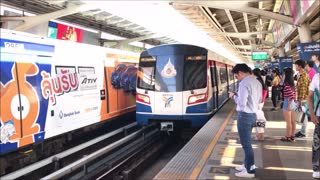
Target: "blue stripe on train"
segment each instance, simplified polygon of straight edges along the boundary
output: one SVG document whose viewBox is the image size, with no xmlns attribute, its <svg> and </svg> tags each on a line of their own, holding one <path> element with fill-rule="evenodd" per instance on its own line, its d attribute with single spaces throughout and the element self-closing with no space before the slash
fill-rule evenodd
<svg viewBox="0 0 320 180">
<path fill-rule="evenodd" d="M 136 117 L 136 119 L 139 125 L 145 125 L 149 124 L 149 120 L 159 120 L 176 121 L 186 120 L 191 121 L 193 127 L 200 127 L 204 125 L 209 119 L 210 115 L 182 115 L 184 116 L 178 115 L 165 115 L 147 114 L 138 114 L 137 112 Z"/>
<path fill-rule="evenodd" d="M 145 105 L 137 102 L 136 105 L 136 112 L 142 112 L 151 113 L 152 111 L 151 107 L 149 105 Z"/>
</svg>

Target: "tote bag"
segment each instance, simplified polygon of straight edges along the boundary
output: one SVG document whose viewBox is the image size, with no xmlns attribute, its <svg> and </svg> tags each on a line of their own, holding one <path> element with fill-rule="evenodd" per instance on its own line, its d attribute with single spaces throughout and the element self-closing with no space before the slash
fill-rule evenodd
<svg viewBox="0 0 320 180">
<path fill-rule="evenodd" d="M 262 102 L 265 102 L 267 96 L 268 90 L 266 89 L 265 88 L 262 92 Z"/>
</svg>

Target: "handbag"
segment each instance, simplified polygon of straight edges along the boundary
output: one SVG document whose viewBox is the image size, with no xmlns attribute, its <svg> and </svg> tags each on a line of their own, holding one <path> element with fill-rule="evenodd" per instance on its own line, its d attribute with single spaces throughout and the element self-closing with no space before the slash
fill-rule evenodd
<svg viewBox="0 0 320 180">
<path fill-rule="evenodd" d="M 262 92 L 262 102 L 265 102 L 267 96 L 268 90 L 266 89 L 265 88 Z"/>
</svg>

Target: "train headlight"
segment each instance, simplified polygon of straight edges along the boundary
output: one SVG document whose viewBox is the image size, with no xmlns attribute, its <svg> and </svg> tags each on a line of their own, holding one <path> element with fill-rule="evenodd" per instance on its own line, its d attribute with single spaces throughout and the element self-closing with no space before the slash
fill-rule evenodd
<svg viewBox="0 0 320 180">
<path fill-rule="evenodd" d="M 188 101 L 188 105 L 196 103 L 205 102 L 207 99 L 206 94 L 200 94 L 198 95 L 193 95 L 189 97 Z"/>
<path fill-rule="evenodd" d="M 137 94 L 136 97 L 136 99 L 137 101 L 145 103 L 150 104 L 150 100 L 149 96 L 141 94 Z"/>
</svg>

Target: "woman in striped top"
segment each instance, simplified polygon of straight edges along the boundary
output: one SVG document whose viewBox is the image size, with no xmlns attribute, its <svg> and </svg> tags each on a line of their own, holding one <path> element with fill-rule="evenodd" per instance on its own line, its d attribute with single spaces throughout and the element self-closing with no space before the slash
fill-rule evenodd
<svg viewBox="0 0 320 180">
<path fill-rule="evenodd" d="M 295 127 L 294 112 L 291 108 L 291 106 L 295 99 L 295 90 L 293 74 L 293 70 L 290 68 L 286 68 L 285 71 L 285 75 L 283 91 L 284 100 L 283 105 L 283 116 L 286 122 L 286 136 L 281 138 L 281 141 L 290 142 L 294 141 L 294 136 L 296 125 Z"/>
</svg>

